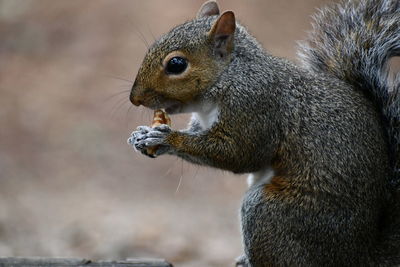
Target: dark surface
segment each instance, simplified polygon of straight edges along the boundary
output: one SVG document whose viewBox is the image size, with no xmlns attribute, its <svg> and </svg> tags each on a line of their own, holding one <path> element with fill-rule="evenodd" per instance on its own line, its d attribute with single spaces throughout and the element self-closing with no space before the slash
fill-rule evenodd
<svg viewBox="0 0 400 267">
<path fill-rule="evenodd" d="M 153 259 L 130 259 L 122 261 L 94 261 L 85 259 L 73 258 L 19 258 L 9 257 L 7 258 L 0 258 L 0 266 L 15 267 L 31 266 L 52 267 L 61 266 L 78 267 L 82 266 L 93 267 L 155 267 L 172 267 L 172 265 L 163 260 Z"/>
</svg>

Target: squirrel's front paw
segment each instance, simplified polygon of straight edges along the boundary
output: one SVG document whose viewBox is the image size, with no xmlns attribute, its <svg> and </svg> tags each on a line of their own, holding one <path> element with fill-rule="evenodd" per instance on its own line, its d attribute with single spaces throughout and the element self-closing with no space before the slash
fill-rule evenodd
<svg viewBox="0 0 400 267">
<path fill-rule="evenodd" d="M 144 155 L 154 158 L 155 157 L 169 152 L 170 146 L 166 142 L 166 137 L 171 131 L 170 127 L 164 124 L 153 128 L 145 126 L 139 126 L 136 131 L 133 132 L 128 140 L 128 144 L 132 145 L 136 151 L 140 151 Z M 151 155 L 147 153 L 148 148 L 153 147 L 158 146 L 157 151 L 156 149 L 155 154 Z"/>
</svg>

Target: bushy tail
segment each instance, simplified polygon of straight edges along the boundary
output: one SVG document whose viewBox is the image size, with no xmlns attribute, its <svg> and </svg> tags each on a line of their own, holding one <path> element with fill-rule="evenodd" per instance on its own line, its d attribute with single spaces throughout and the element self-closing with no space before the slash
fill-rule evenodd
<svg viewBox="0 0 400 267">
<path fill-rule="evenodd" d="M 320 10 L 314 17 L 313 30 L 306 41 L 301 44 L 299 55 L 304 65 L 317 73 L 323 72 L 332 74 L 366 93 L 378 106 L 382 112 L 390 143 L 393 169 L 395 173 L 391 181 L 396 188 L 400 187 L 400 74 L 393 79 L 389 79 L 388 61 L 390 57 L 400 56 L 400 0 L 356 0 L 343 2 Z"/>
<path fill-rule="evenodd" d="M 377 106 L 381 111 L 389 141 L 393 171 L 393 175 L 390 179 L 393 186 L 393 196 L 386 215 L 386 223 L 381 245 L 377 250 L 379 264 L 387 265 L 400 264 L 400 73 L 391 80 L 389 76 L 388 61 L 390 57 L 400 56 L 400 0 L 355 0 L 340 3 L 320 10 L 314 18 L 313 30 L 306 41 L 301 44 L 299 55 L 305 67 L 317 73 L 329 73 L 350 84 L 358 90 L 362 90 Z"/>
</svg>

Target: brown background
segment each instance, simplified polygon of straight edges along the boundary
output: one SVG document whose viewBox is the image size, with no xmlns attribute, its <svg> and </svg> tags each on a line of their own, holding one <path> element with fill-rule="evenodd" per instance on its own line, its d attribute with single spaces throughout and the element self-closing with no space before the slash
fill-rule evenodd
<svg viewBox="0 0 400 267">
<path fill-rule="evenodd" d="M 163 257 L 179 266 L 229 266 L 242 250 L 239 230 L 238 213 L 241 197 L 246 189 L 245 176 L 236 176 L 229 173 L 191 165 L 177 158 L 168 156 L 152 160 L 135 153 L 125 140 L 136 126 L 150 124 L 152 113 L 142 108 L 129 108 L 128 93 L 131 83 L 122 79 L 133 80 L 146 50 L 145 38 L 149 43 L 173 26 L 193 17 L 203 1 L 172 1 L 150 0 L 146 1 L 68 0 L 0 0 L 0 256 L 59 256 L 116 259 L 131 257 Z M 276 55 L 294 59 L 297 40 L 303 39 L 310 28 L 310 15 L 328 0 L 268 0 L 230 1 L 219 0 L 221 10 L 231 9 L 269 51 Z M 176 128 L 183 127 L 186 116 L 174 116 L 172 120 Z"/>
</svg>

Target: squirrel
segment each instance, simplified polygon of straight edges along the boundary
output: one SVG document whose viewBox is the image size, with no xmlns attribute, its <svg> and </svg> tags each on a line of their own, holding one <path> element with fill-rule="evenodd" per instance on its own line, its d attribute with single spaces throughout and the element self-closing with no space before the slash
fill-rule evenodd
<svg viewBox="0 0 400 267">
<path fill-rule="evenodd" d="M 154 127 L 139 126 L 127 141 L 136 149 L 146 155 L 146 148 L 158 145 L 157 156 L 165 154 L 174 155 L 193 163 L 238 173 L 249 173 L 249 187 L 244 196 L 240 212 L 244 251 L 244 255 L 238 258 L 236 266 L 394 266 L 400 264 L 400 77 L 390 80 L 388 74 L 388 59 L 400 55 L 400 2 L 396 0 L 354 0 L 328 5 L 315 15 L 313 28 L 306 40 L 301 43 L 299 52 L 300 64 L 296 64 L 268 53 L 243 25 L 237 22 L 232 11 L 220 12 L 216 1 L 205 1 L 194 19 L 177 26 L 157 40 L 149 49 L 138 72 L 130 94 L 130 101 L 137 106 L 141 105 L 153 109 L 164 108 L 168 114 L 193 113 L 188 128 L 184 130 L 175 130 L 166 125 Z"/>
</svg>

